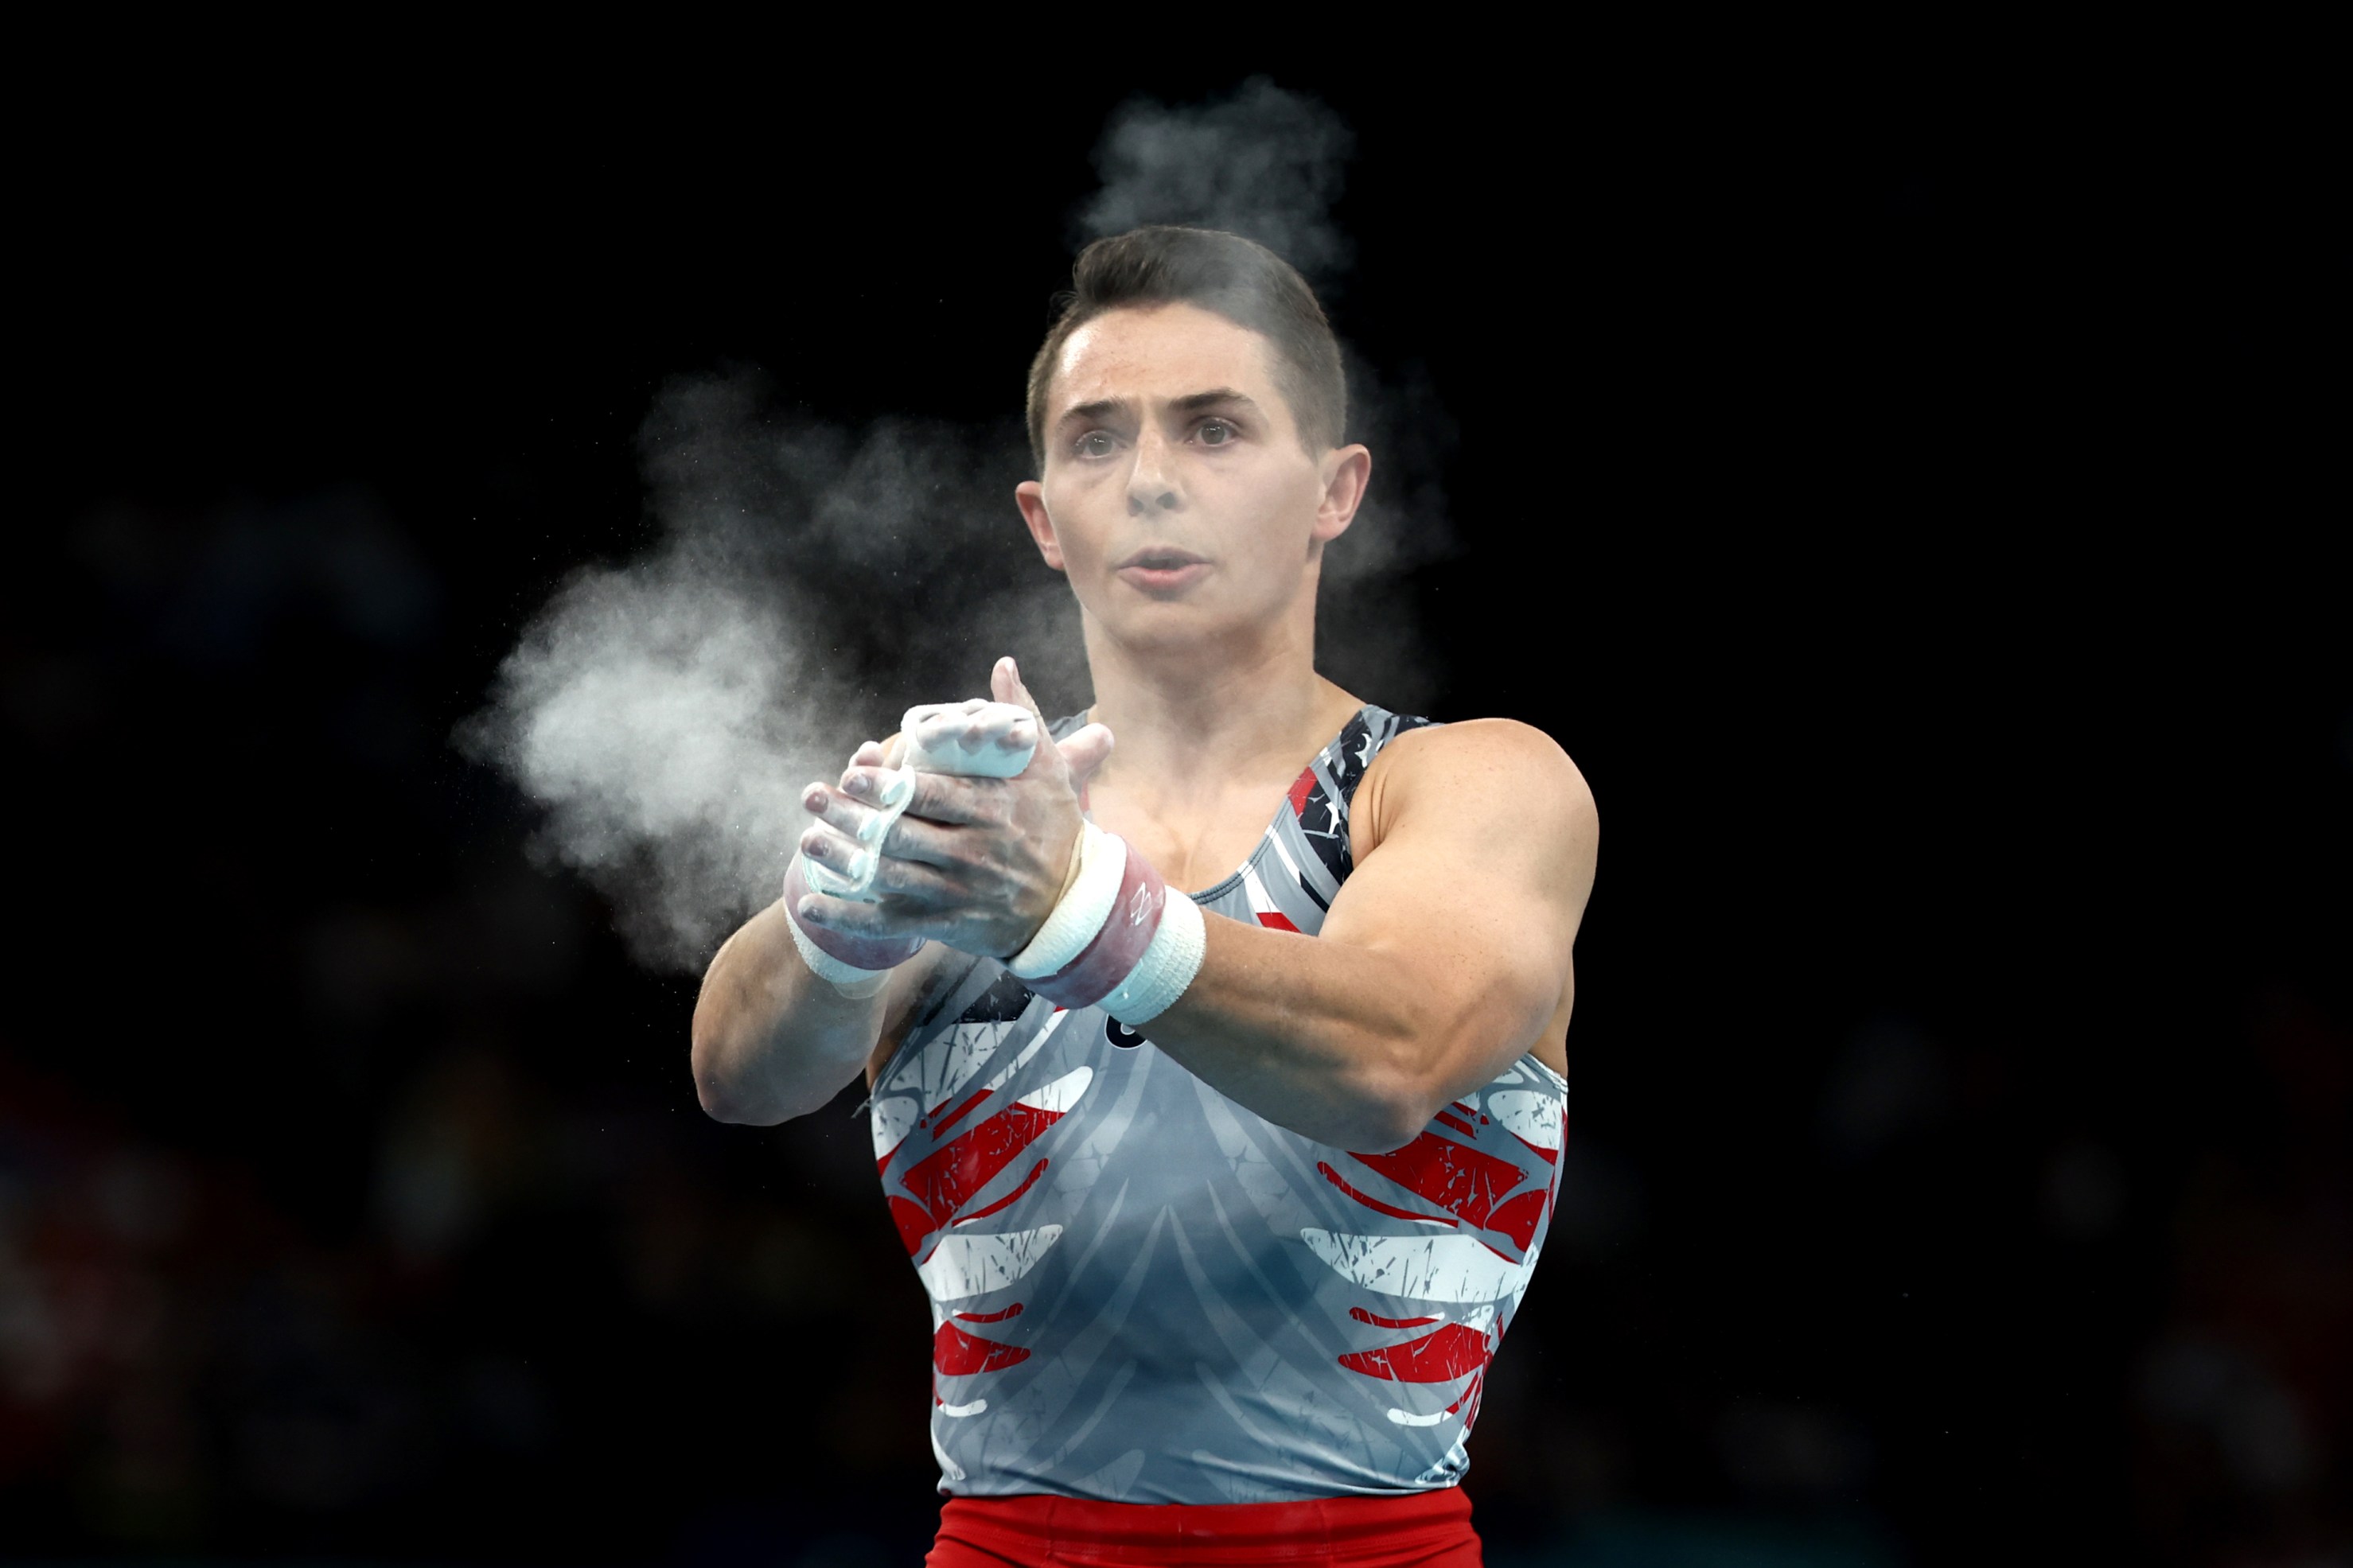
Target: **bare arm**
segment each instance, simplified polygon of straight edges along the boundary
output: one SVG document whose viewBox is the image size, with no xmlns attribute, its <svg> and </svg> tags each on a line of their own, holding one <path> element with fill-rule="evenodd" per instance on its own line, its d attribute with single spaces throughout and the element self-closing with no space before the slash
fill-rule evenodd
<svg viewBox="0 0 2353 1568">
<path fill-rule="evenodd" d="M 877 1072 L 911 1026 L 935 981 L 954 979 L 958 953 L 936 941 L 892 972 L 884 989 L 871 998 L 851 998 L 812 972 L 797 949 L 782 900 L 754 916 L 722 946 L 706 973 L 693 1019 L 691 1062 L 700 1100 L 706 1113 L 722 1121 L 769 1126 L 822 1107 L 863 1068 Z M 1039 808 L 1026 819 L 1035 837 L 1063 843 L 1063 858 L 1051 872 L 1057 881 L 1035 893 L 1050 910 L 1068 868 L 1068 847 L 1081 816 L 1076 793 L 1108 752 L 1111 737 L 1099 726 L 1089 726 L 1061 742 L 1038 746 L 1028 775 L 1042 782 L 1034 794 Z M 888 743 L 869 742 L 859 749 L 845 777 L 871 777 L 896 755 L 897 738 Z M 814 813 L 841 808 L 836 789 L 813 782 L 802 795 L 803 805 Z M 813 827 L 802 837 L 805 848 L 823 857 L 827 836 Z"/>
<path fill-rule="evenodd" d="M 1173 1006 L 1144 1026 L 1153 1041 L 1222 1093 L 1294 1131 L 1341 1147 L 1376 1152 L 1410 1142 L 1446 1102 L 1486 1082 L 1566 1020 L 1573 990 L 1572 947 L 1595 871 L 1598 821 L 1589 790 L 1567 757 L 1543 733 L 1507 721 L 1487 721 L 1413 733 L 1391 744 L 1360 790 L 1351 826 L 1358 861 L 1314 938 L 1209 916 L 1203 968 Z"/>
<path fill-rule="evenodd" d="M 722 1121 L 769 1126 L 820 1108 L 903 1035 L 931 979 L 948 952 L 934 943 L 898 968 L 883 990 L 870 998 L 849 998 L 813 973 L 797 952 L 781 900 L 756 915 L 724 942 L 706 972 L 692 1023 L 691 1062 L 699 1098 L 705 1113 Z"/>
<path fill-rule="evenodd" d="M 1571 950 L 1594 874 L 1599 824 L 1590 793 L 1570 760 L 1542 732 L 1510 721 L 1488 721 L 1418 732 L 1392 743 L 1361 786 L 1351 828 L 1357 865 L 1314 939 L 1210 918 L 1205 962 L 1187 993 L 1145 1027 L 1152 1039 L 1214 1088 L 1270 1120 L 1326 1143 L 1372 1152 L 1409 1142 L 1446 1101 L 1485 1081 L 1566 1021 L 1572 994 Z M 892 894 L 875 906 L 810 897 L 803 915 L 855 935 L 934 935 L 971 952 L 1002 954 L 1019 949 L 1054 905 L 1076 820 L 1067 784 L 1041 771 L 1013 781 L 923 780 L 909 815 L 892 832 L 879 883 Z M 854 828 L 858 805 L 843 800 L 823 816 L 835 828 Z M 851 771 L 849 795 L 872 789 Z"/>
</svg>

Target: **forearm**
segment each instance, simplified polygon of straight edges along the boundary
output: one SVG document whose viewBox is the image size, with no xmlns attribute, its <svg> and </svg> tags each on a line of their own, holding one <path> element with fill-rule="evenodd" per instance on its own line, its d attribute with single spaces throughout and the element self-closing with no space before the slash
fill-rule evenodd
<svg viewBox="0 0 2353 1568">
<path fill-rule="evenodd" d="M 1414 1139 L 1449 1099 L 1470 1092 L 1565 1024 L 1573 989 L 1572 947 L 1594 870 L 1594 816 L 1589 791 L 1556 743 L 1525 726 L 1493 722 L 1415 736 L 1363 779 L 1349 829 L 1356 867 L 1312 937 L 1204 914 L 1119 836 L 1082 823 L 1067 770 L 1044 765 L 1053 747 L 1018 778 L 966 781 L 919 773 L 906 814 L 888 832 L 873 884 L 888 896 L 875 904 L 814 897 L 797 906 L 800 916 L 855 942 L 926 940 L 970 953 L 999 954 L 1033 992 L 1067 1009 L 1094 1006 L 1142 1032 L 1202 1080 L 1262 1117 L 1326 1143 L 1356 1150 L 1395 1149 Z M 872 765 L 852 765 L 835 798 L 809 804 L 824 822 L 801 845 L 812 858 L 848 865 L 881 784 Z M 998 698 L 1029 700 L 1000 665 Z M 1109 749 L 1108 732 L 1092 726 L 1064 746 L 1098 735 L 1095 762 Z"/>
<path fill-rule="evenodd" d="M 767 1126 L 814 1110 L 827 1102 L 867 1063 L 883 1026 L 891 993 L 852 999 L 813 973 L 797 950 L 781 900 L 753 918 L 723 946 L 706 974 L 693 1018 L 691 1061 L 703 1110 L 719 1121 Z"/>
<path fill-rule="evenodd" d="M 1222 1094 L 1280 1125 L 1335 1147 L 1377 1152 L 1411 1141 L 1443 1103 L 1464 1087 L 1452 1082 L 1467 1064 L 1484 1064 L 1535 1043 L 1557 999 L 1536 995 L 1536 987 L 1506 984 L 1470 987 L 1438 957 L 1252 927 L 1212 915 L 1205 920 L 1206 950 L 1200 970 L 1174 1005 L 1142 1026 L 1151 1041 Z"/>
</svg>

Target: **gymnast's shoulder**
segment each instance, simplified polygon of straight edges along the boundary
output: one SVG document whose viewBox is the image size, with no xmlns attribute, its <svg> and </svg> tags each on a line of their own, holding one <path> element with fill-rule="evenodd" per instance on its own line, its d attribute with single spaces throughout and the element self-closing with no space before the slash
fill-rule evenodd
<svg viewBox="0 0 2353 1568">
<path fill-rule="evenodd" d="M 1467 824 L 1508 821 L 1514 837 L 1565 839 L 1589 849 L 1598 834 L 1598 805 L 1584 774 L 1558 742 L 1543 731 L 1514 719 L 1482 718 L 1411 730 L 1396 737 L 1378 753 L 1357 792 L 1351 816 L 1354 852 L 1360 860 L 1389 833 L 1409 822 L 1419 827 L 1434 820 Z"/>
</svg>

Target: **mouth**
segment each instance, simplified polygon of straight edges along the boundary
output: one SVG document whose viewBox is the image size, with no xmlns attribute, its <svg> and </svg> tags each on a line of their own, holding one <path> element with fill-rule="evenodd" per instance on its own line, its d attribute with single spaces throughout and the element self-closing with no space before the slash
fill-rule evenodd
<svg viewBox="0 0 2353 1568">
<path fill-rule="evenodd" d="M 1180 571 L 1189 566 L 1208 564 L 1206 559 L 1191 552 L 1169 547 L 1155 546 L 1137 551 L 1117 563 L 1116 570 L 1123 571 L 1137 570 L 1155 573 Z"/>
</svg>

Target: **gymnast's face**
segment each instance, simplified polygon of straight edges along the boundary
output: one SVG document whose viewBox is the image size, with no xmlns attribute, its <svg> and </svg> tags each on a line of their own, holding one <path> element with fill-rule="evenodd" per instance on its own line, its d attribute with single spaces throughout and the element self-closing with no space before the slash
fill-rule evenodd
<svg viewBox="0 0 2353 1568">
<path fill-rule="evenodd" d="M 1054 368 L 1046 414 L 1044 477 L 1019 487 L 1020 507 L 1047 563 L 1065 573 L 1095 628 L 1138 649 L 1199 643 L 1221 636 L 1254 640 L 1279 621 L 1311 616 L 1321 545 L 1347 528 L 1362 493 L 1370 458 L 1360 446 L 1317 453 L 1303 446 L 1293 413 L 1275 380 L 1273 351 L 1261 335 L 1203 309 L 1178 304 L 1108 311 L 1070 336 Z"/>
</svg>

